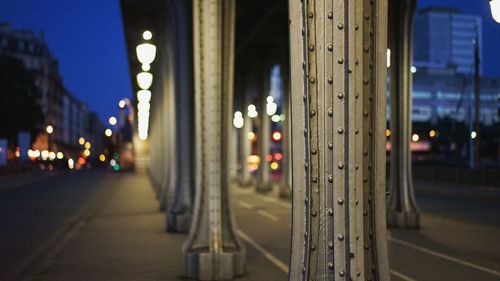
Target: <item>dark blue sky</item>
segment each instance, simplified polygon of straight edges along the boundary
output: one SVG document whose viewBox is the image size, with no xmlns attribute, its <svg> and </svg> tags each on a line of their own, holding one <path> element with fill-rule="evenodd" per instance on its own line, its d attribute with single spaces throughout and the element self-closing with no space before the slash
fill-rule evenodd
<svg viewBox="0 0 500 281">
<path fill-rule="evenodd" d="M 118 102 L 122 97 L 132 97 L 131 86 L 126 58 L 123 32 L 118 0 L 0 0 L 0 22 L 8 21 L 16 28 L 22 28 L 31 29 L 37 32 L 43 30 L 49 47 L 60 63 L 60 71 L 66 87 L 78 98 L 86 102 L 91 109 L 98 112 L 102 120 L 106 120 L 110 116 L 116 114 Z M 458 7 L 465 13 L 481 15 L 483 19 L 483 69 L 485 75 L 500 77 L 500 24 L 496 24 L 491 18 L 488 0 L 419 0 L 419 6 L 423 7 L 431 5 L 450 6 Z"/>
<path fill-rule="evenodd" d="M 87 103 L 90 109 L 97 112 L 103 121 L 108 119 L 112 115 L 116 115 L 118 110 L 118 102 L 122 97 L 132 97 L 131 84 L 128 69 L 119 3 L 117 0 L 0 0 L 0 22 L 9 21 L 13 28 L 31 29 L 36 32 L 44 31 L 46 41 L 51 51 L 59 61 L 60 67 L 60 72 L 66 87 L 77 98 Z"/>
</svg>

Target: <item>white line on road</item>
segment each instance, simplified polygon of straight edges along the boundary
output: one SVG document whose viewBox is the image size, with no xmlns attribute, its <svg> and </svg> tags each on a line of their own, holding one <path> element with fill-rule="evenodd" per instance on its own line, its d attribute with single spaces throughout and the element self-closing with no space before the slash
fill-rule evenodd
<svg viewBox="0 0 500 281">
<path fill-rule="evenodd" d="M 254 207 L 254 206 L 250 204 L 243 201 L 238 201 L 238 205 L 244 208 L 249 209 L 253 209 Z"/>
<path fill-rule="evenodd" d="M 261 246 L 251 238 L 243 232 L 240 230 L 238 230 L 238 233 L 242 239 L 248 243 L 258 251 L 262 254 L 263 254 L 265 258 L 269 260 L 271 263 L 277 267 L 282 271 L 287 274 L 288 274 L 288 265 L 283 262 L 276 257 Z"/>
<path fill-rule="evenodd" d="M 278 217 L 264 210 L 258 210 L 257 213 L 269 219 L 274 221 L 278 221 L 279 219 Z"/>
<path fill-rule="evenodd" d="M 416 281 L 418 280 L 409 277 L 403 274 L 391 269 L 390 272 L 393 275 L 405 281 Z"/>
<path fill-rule="evenodd" d="M 470 262 L 466 261 L 441 253 L 423 247 L 401 240 L 393 237 L 389 237 L 388 240 L 395 243 L 402 245 L 427 254 L 447 260 L 453 262 L 481 271 L 500 277 L 500 272 L 495 270 L 478 265 Z"/>
</svg>

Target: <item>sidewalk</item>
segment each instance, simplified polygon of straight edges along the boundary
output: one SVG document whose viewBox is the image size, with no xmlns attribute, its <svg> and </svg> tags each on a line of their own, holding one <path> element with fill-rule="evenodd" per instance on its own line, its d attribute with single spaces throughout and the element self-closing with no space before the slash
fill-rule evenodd
<svg viewBox="0 0 500 281">
<path fill-rule="evenodd" d="M 77 229 L 68 233 L 68 244 L 58 253 L 48 254 L 56 258 L 45 260 L 35 280 L 54 281 L 88 281 L 139 280 L 143 281 L 152 280 L 185 280 L 182 276 L 182 245 L 187 238 L 187 234 L 171 234 L 164 231 L 165 214 L 158 210 L 158 205 L 151 185 L 146 175 L 129 173 L 122 176 L 117 182 L 112 195 L 104 201 L 102 205 L 94 210 L 93 214 Z M 242 281 L 257 280 L 283 280 L 270 278 L 278 269 L 274 268 L 259 252 L 247 245 L 247 275 L 237 279 Z"/>
<path fill-rule="evenodd" d="M 443 196 L 453 196 L 465 198 L 470 198 L 500 202 L 500 187 L 485 186 L 461 185 L 440 182 L 420 181 L 414 181 L 415 192 Z"/>
</svg>

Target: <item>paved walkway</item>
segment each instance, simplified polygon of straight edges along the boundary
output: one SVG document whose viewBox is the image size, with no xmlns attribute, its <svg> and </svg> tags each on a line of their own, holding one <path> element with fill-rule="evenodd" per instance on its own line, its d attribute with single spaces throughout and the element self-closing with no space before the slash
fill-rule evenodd
<svg viewBox="0 0 500 281">
<path fill-rule="evenodd" d="M 65 246 L 60 250 L 50 253 L 39 269 L 36 280 L 55 281 L 86 281 L 139 280 L 143 281 L 152 280 L 182 280 L 182 258 L 181 247 L 187 236 L 186 234 L 171 234 L 164 231 L 165 213 L 159 211 L 153 190 L 145 174 L 128 174 L 118 179 L 113 192 L 87 219 L 68 233 Z M 279 268 L 271 264 L 259 251 L 247 244 L 247 275 L 237 279 L 242 281 L 259 280 L 284 280 L 285 275 Z"/>
</svg>

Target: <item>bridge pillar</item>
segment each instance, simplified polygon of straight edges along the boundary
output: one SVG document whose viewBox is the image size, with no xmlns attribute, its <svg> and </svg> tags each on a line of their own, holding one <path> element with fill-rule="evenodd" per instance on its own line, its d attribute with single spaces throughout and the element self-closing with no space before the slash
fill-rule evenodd
<svg viewBox="0 0 500 281">
<path fill-rule="evenodd" d="M 411 72 L 412 56 L 413 17 L 416 6 L 416 0 L 389 0 L 389 29 L 389 47 L 391 51 L 390 82 L 390 98 L 391 118 L 390 122 L 391 134 L 391 149 L 390 194 L 387 208 L 387 222 L 389 227 L 414 228 L 419 228 L 419 209 L 416 203 L 413 187 L 411 154 L 410 147 L 412 128 L 411 118 L 412 108 L 412 76 Z"/>
<path fill-rule="evenodd" d="M 270 137 L 271 123 L 270 116 L 268 116 L 266 112 L 267 98 L 269 94 L 270 77 L 266 67 L 263 72 L 264 74 L 257 83 L 259 86 L 258 106 L 259 114 L 259 121 L 258 138 L 257 138 L 260 161 L 258 173 L 258 180 L 256 188 L 256 192 L 268 192 L 272 190 L 273 186 L 270 176 L 269 164 L 267 160 L 267 156 L 270 152 Z"/>
<path fill-rule="evenodd" d="M 290 266 L 289 280 L 390 280 L 386 240 L 385 193 L 386 70 L 387 26 L 387 0 L 351 0 L 317 1 L 289 0 L 291 61 L 292 174 L 293 198 L 292 250 Z"/>
<path fill-rule="evenodd" d="M 192 26 L 191 11 L 192 7 L 190 1 L 181 1 L 171 0 L 167 2 L 169 7 L 171 24 L 171 35 L 168 40 L 167 44 L 171 45 L 171 50 L 175 55 L 169 56 L 173 66 L 172 72 L 174 85 L 174 92 L 173 111 L 175 116 L 174 121 L 175 141 L 174 149 L 172 153 L 175 168 L 171 183 L 171 194 L 166 214 L 166 230 L 169 232 L 188 232 L 191 215 L 191 200 L 192 196 L 194 156 L 192 152 L 194 148 L 193 142 L 194 122 L 192 121 L 194 112 L 192 106 L 193 102 L 192 55 Z"/>
<path fill-rule="evenodd" d="M 229 280 L 244 273 L 245 251 L 235 232 L 236 228 L 229 201 L 229 177 L 228 173 L 230 162 L 226 149 L 233 140 L 229 136 L 232 124 L 232 109 L 234 50 L 234 36 L 235 0 L 193 0 L 194 35 L 195 94 L 196 130 L 196 190 L 193 220 L 190 230 L 189 237 L 183 247 L 184 259 L 184 272 L 186 277 L 202 280 Z"/>
</svg>

